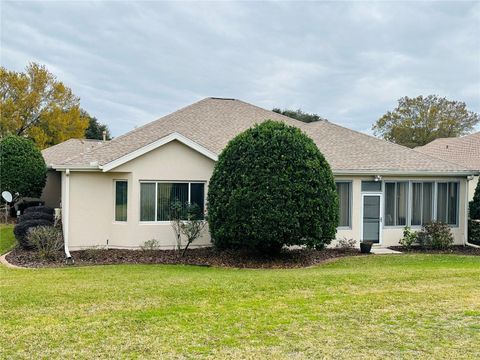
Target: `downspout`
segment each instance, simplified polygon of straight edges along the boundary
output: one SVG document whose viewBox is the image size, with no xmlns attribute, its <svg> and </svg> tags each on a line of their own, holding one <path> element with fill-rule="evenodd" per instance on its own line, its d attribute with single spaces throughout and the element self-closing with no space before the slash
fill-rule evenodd
<svg viewBox="0 0 480 360">
<path fill-rule="evenodd" d="M 473 180 L 473 176 L 468 176 L 466 180 L 465 201 L 466 206 L 465 207 L 465 228 L 464 235 L 465 233 L 464 241 L 464 245 L 471 246 L 471 247 L 480 248 L 480 246 L 473 244 L 472 244 L 468 242 L 468 214 L 469 204 L 468 200 L 469 196 L 469 181 Z"/>
<path fill-rule="evenodd" d="M 71 255 L 69 249 L 69 214 L 70 182 L 70 169 L 67 168 L 65 172 L 65 198 L 63 204 L 64 207 L 62 216 L 63 218 L 64 245 L 64 250 L 67 263 L 73 263 Z"/>
</svg>

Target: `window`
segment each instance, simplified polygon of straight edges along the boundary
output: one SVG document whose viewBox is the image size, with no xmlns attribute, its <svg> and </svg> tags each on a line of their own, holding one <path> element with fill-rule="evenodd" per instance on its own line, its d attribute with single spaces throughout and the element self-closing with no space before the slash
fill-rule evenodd
<svg viewBox="0 0 480 360">
<path fill-rule="evenodd" d="M 128 182 L 125 180 L 116 180 L 115 183 L 115 221 L 122 222 L 127 222 L 127 202 Z"/>
<path fill-rule="evenodd" d="M 389 182 L 385 184 L 385 226 L 405 226 L 407 223 L 408 193 L 408 182 Z"/>
<path fill-rule="evenodd" d="M 365 192 L 380 192 L 382 189 L 382 185 L 381 181 L 362 181 L 361 186 L 361 190 Z"/>
<path fill-rule="evenodd" d="M 203 218 L 204 208 L 204 199 L 205 193 L 204 191 L 205 183 L 190 183 L 146 182 L 140 182 L 140 221 L 170 221 L 170 210 L 172 205 L 176 200 L 183 204 L 190 203 L 198 205 L 199 209 L 199 216 Z"/>
<path fill-rule="evenodd" d="M 454 182 L 449 182 L 447 183 L 438 183 L 437 194 L 437 220 L 446 223 L 450 225 L 458 225 L 458 183 Z"/>
<path fill-rule="evenodd" d="M 336 182 L 336 186 L 339 199 L 339 227 L 350 227 L 351 225 L 351 186 L 351 182 Z"/>
<path fill-rule="evenodd" d="M 430 182 L 413 182 L 412 185 L 412 212 L 411 225 L 415 226 L 416 225 L 420 226 L 428 223 L 433 220 L 433 195 L 434 183 Z"/>
</svg>

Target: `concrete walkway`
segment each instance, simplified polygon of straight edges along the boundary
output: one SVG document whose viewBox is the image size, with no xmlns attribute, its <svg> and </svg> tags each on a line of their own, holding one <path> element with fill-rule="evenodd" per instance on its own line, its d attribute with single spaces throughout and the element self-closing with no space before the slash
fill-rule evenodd
<svg viewBox="0 0 480 360">
<path fill-rule="evenodd" d="M 401 254 L 401 252 L 387 248 L 381 247 L 377 247 L 373 246 L 371 250 L 372 253 L 377 255 L 394 254 Z"/>
</svg>

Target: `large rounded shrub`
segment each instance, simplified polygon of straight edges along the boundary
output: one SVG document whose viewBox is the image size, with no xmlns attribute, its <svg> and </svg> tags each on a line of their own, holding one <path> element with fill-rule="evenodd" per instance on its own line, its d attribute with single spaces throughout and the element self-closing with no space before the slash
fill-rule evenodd
<svg viewBox="0 0 480 360">
<path fill-rule="evenodd" d="M 13 193 L 17 192 L 24 197 L 40 197 L 45 184 L 47 168 L 41 153 L 35 146 L 33 142 L 25 138 L 13 135 L 8 135 L 0 140 L 0 162 L 1 166 L 0 181 L 2 191 L 7 190 Z"/>
<path fill-rule="evenodd" d="M 329 165 L 313 141 L 298 129 L 279 122 L 269 120 L 240 134 L 231 141 L 220 155 L 209 184 L 208 201 L 208 212 L 209 226 L 214 244 L 219 248 L 242 248 L 263 252 L 278 251 L 284 245 L 304 245 L 320 248 L 328 244 L 335 237 L 338 220 L 338 201 L 334 179 Z"/>
</svg>

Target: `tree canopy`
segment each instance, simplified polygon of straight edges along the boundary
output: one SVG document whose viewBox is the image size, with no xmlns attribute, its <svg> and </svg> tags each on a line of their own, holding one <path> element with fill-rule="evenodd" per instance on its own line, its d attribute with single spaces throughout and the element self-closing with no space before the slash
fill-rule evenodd
<svg viewBox="0 0 480 360">
<path fill-rule="evenodd" d="M 79 98 L 73 94 L 72 90 L 61 82 L 43 66 L 35 63 L 30 63 L 23 72 L 10 71 L 0 66 L 0 137 L 9 134 L 26 136 L 34 141 L 40 149 L 57 144 L 70 138 L 80 138 L 84 136 L 89 120 L 81 115 Z"/>
<path fill-rule="evenodd" d="M 9 191 L 12 193 L 18 192 L 23 197 L 40 197 L 45 184 L 47 168 L 43 157 L 41 153 L 31 140 L 15 135 L 7 135 L 0 140 L 0 163 L 1 165 L 0 178 L 1 191 Z"/>
<path fill-rule="evenodd" d="M 335 236 L 338 223 L 338 199 L 333 175 L 328 163 L 313 141 L 297 128 L 270 120 L 245 131 L 230 141 L 219 157 L 210 180 L 208 195 L 208 222 L 214 245 L 220 248 L 241 248 L 261 252 L 277 251 L 284 245 L 304 245 L 320 248 L 328 244 Z"/>
<path fill-rule="evenodd" d="M 272 111 L 289 117 L 300 121 L 308 123 L 322 120 L 326 120 L 325 119 L 316 114 L 311 114 L 304 112 L 300 109 L 294 110 L 290 110 L 286 109 L 282 110 L 279 108 L 273 108 Z"/>
<path fill-rule="evenodd" d="M 107 125 L 105 124 L 100 123 L 96 117 L 93 117 L 89 115 L 86 111 L 82 110 L 82 115 L 86 118 L 88 118 L 89 123 L 87 128 L 85 131 L 85 138 L 88 139 L 92 139 L 103 140 L 103 132 L 105 131 L 106 136 L 106 140 L 111 140 L 111 136 L 110 131 Z"/>
<path fill-rule="evenodd" d="M 422 146 L 438 138 L 455 137 L 465 135 L 471 132 L 480 121 L 480 115 L 472 111 L 468 110 L 464 102 L 447 100 L 448 99 L 434 95 L 430 95 L 425 97 L 419 96 L 414 98 L 404 97 L 398 100 L 398 105 L 393 111 L 389 111 L 380 118 L 372 127 L 374 134 L 392 142 L 412 148 L 418 146 Z"/>
</svg>

